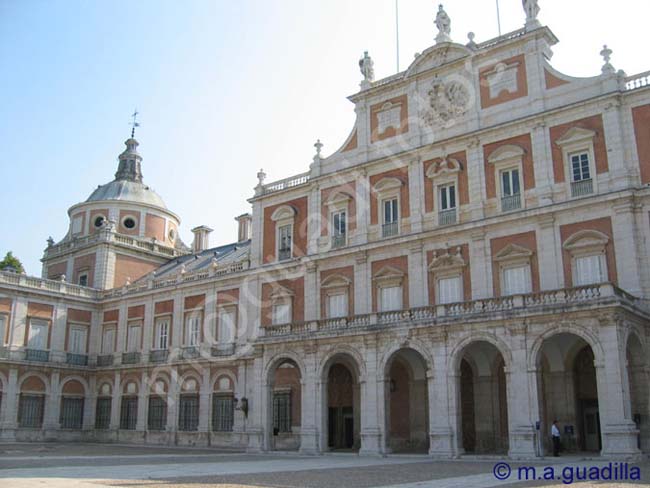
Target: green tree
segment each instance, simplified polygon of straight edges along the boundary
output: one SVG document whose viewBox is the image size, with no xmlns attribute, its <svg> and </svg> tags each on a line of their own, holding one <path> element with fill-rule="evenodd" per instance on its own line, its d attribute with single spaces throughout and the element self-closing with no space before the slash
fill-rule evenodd
<svg viewBox="0 0 650 488">
<path fill-rule="evenodd" d="M 20 260 L 16 257 L 15 257 L 11 251 L 7 252 L 7 253 L 2 261 L 0 261 L 0 270 L 4 271 L 8 268 L 14 268 L 12 269 L 19 273 L 24 273 L 24 268 Z"/>
</svg>

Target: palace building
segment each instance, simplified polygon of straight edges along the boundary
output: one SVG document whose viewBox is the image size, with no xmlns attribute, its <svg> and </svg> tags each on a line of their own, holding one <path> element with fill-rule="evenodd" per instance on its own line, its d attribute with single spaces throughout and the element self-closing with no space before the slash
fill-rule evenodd
<svg viewBox="0 0 650 488">
<path fill-rule="evenodd" d="M 127 140 L 114 179 L 69 209 L 69 231 L 60 242 L 48 241 L 41 278 L 0 272 L 0 440 L 78 440 L 228 447 L 253 451 L 348 452 L 376 455 L 416 451 L 440 458 L 489 453 L 527 459 L 550 452 L 550 424 L 557 418 L 567 451 L 600 453 L 607 458 L 637 457 L 650 451 L 650 73 L 630 76 L 612 66 L 611 49 L 602 48 L 602 72 L 590 78 L 573 78 L 557 71 L 549 64 L 557 37 L 537 20 L 537 1 L 527 0 L 525 27 L 488 41 L 452 42 L 449 17 L 441 6 L 437 14 L 435 44 L 417 55 L 406 71 L 375 81 L 372 58 L 366 53 L 359 63 L 363 77 L 359 91 L 350 97 L 357 119 L 346 141 L 329 157 L 322 156 L 320 141 L 307 172 L 270 183 L 262 170 L 250 200 L 252 213 L 238 216 L 239 234 L 232 244 L 210 248 L 208 226 L 195 227 L 191 248 L 179 240 L 181 220 L 143 180 L 142 161 L 134 136 Z"/>
</svg>

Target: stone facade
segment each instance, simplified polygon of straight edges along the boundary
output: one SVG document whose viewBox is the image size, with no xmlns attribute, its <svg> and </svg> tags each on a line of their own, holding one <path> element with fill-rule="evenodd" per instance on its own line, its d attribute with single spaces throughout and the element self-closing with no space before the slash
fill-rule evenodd
<svg viewBox="0 0 650 488">
<path fill-rule="evenodd" d="M 451 43 L 447 21 L 435 45 L 420 53 L 406 71 L 376 82 L 366 69 L 360 91 L 351 97 L 358 118 L 348 140 L 331 156 L 322 158 L 320 141 L 309 172 L 269 184 L 260 170 L 250 215 L 241 216 L 238 243 L 207 249 L 207 233 L 190 249 L 175 242 L 179 219 L 160 204 L 141 198 L 91 201 L 72 207 L 70 236 L 46 250 L 43 279 L 0 273 L 0 319 L 5 333 L 0 365 L 0 438 L 15 440 L 81 439 L 98 441 L 236 447 L 251 451 L 294 450 L 314 454 L 337 450 L 379 455 L 395 452 L 425 452 L 435 457 L 493 453 L 528 459 L 548 452 L 550 424 L 559 420 L 566 450 L 629 458 L 650 452 L 649 276 L 650 192 L 647 187 L 650 75 L 628 76 L 606 64 L 601 75 L 578 79 L 556 72 L 548 62 L 556 39 L 549 29 L 538 25 L 535 8 L 527 13 L 526 28 L 483 43 Z M 103 214 L 119 216 L 119 224 L 87 227 Z M 91 267 L 89 288 L 56 276 L 77 277 Z M 136 215 L 139 227 L 123 228 L 129 215 Z M 141 181 L 139 154 L 131 178 Z M 127 163 L 138 141 L 127 140 Z M 131 166 L 120 163 L 120 179 Z"/>
</svg>

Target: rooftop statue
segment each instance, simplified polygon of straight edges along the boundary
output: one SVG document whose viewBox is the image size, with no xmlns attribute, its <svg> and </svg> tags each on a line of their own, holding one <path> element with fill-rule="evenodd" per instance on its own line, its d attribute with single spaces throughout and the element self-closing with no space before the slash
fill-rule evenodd
<svg viewBox="0 0 650 488">
<path fill-rule="evenodd" d="M 451 22 L 450 18 L 444 9 L 442 4 L 440 4 L 438 12 L 435 21 L 436 26 L 439 32 L 435 39 L 437 43 L 447 42 L 451 41 L 450 35 L 451 29 Z"/>
<path fill-rule="evenodd" d="M 540 9 L 538 4 L 538 0 L 522 0 L 523 7 L 526 14 L 526 28 L 531 29 L 539 27 L 539 22 L 537 19 Z"/>
</svg>

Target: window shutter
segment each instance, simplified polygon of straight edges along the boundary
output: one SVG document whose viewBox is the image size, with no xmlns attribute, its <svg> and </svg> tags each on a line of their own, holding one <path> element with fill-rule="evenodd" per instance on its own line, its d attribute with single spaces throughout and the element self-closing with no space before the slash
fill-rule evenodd
<svg viewBox="0 0 650 488">
<path fill-rule="evenodd" d="M 506 295 L 531 293 L 530 273 L 530 269 L 528 265 L 506 268 L 503 273 L 504 282 L 503 287 L 503 294 Z"/>
<path fill-rule="evenodd" d="M 329 317 L 334 318 L 344 317 L 348 315 L 347 294 L 339 294 L 335 295 L 331 295 L 328 297 Z"/>
<path fill-rule="evenodd" d="M 590 256 L 584 256 L 576 258 L 576 285 L 579 286 L 599 283 L 603 281 L 602 262 L 600 255 L 592 255 Z"/>
<path fill-rule="evenodd" d="M 461 280 L 459 276 L 454 277 L 439 279 L 438 284 L 438 302 L 441 304 L 454 303 L 462 301 L 461 294 Z"/>
<path fill-rule="evenodd" d="M 381 311 L 388 311 L 401 310 L 402 306 L 402 286 L 394 286 L 392 287 L 385 287 L 381 288 Z"/>
<path fill-rule="evenodd" d="M 102 345 L 102 354 L 109 354 L 113 352 L 114 342 L 114 336 L 115 328 L 109 328 L 104 330 L 103 340 Z"/>
<path fill-rule="evenodd" d="M 222 310 L 219 316 L 219 320 L 218 341 L 221 343 L 229 343 L 233 342 L 234 337 L 235 325 L 235 312 Z"/>
</svg>

